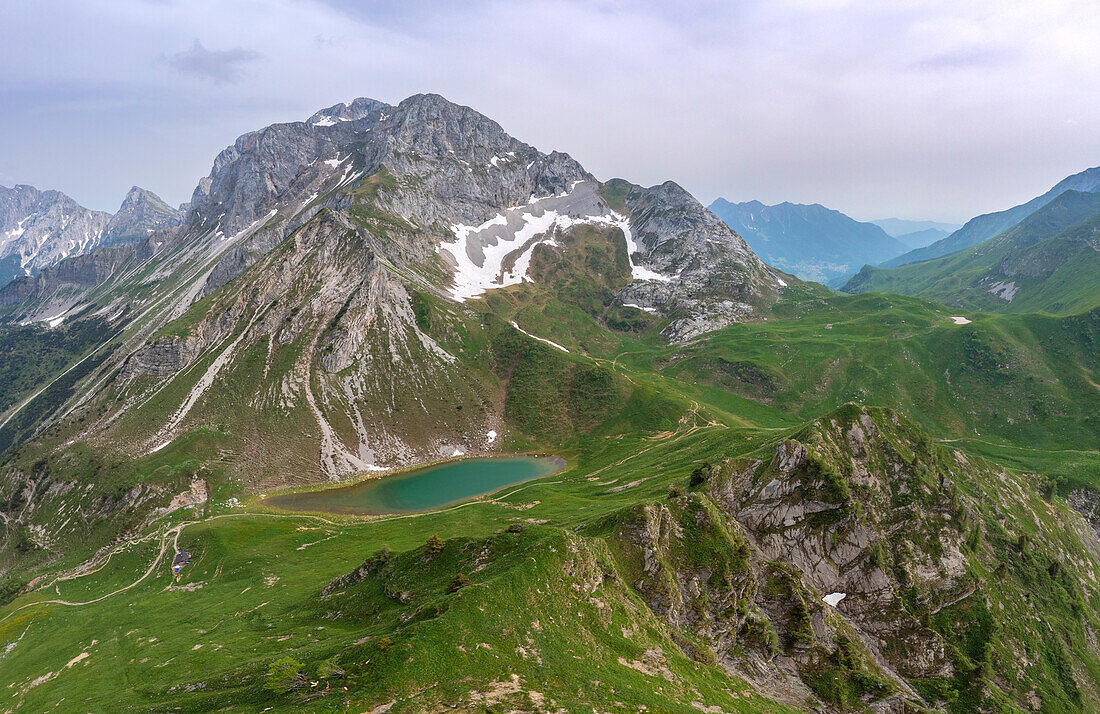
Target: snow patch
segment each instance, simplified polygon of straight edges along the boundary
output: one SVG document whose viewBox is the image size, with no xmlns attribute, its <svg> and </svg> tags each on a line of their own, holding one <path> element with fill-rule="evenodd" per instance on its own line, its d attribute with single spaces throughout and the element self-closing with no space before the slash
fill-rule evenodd
<svg viewBox="0 0 1100 714">
<path fill-rule="evenodd" d="M 534 247 L 540 244 L 557 245 L 553 238 L 555 230 L 567 230 L 578 225 L 595 225 L 621 229 L 626 242 L 632 277 L 637 280 L 669 282 L 672 278 L 635 264 L 632 254 L 639 252 L 626 217 L 613 211 L 601 214 L 588 214 L 596 205 L 594 193 L 587 188 L 575 193 L 577 186 L 586 182 L 576 181 L 568 191 L 554 196 L 530 197 L 525 205 L 507 209 L 479 225 L 452 224 L 451 228 L 456 238 L 455 242 L 443 241 L 435 249 L 454 270 L 454 286 L 450 292 L 452 297 L 460 302 L 480 296 L 487 290 L 518 284 L 529 280 L 527 274 Z"/>
<path fill-rule="evenodd" d="M 487 445 L 493 444 L 496 439 L 498 435 L 495 430 L 490 430 L 486 432 L 486 441 Z"/>
<path fill-rule="evenodd" d="M 68 311 L 65 311 L 52 318 L 45 318 L 43 321 L 47 323 L 50 328 L 55 328 L 62 324 Z"/>
<path fill-rule="evenodd" d="M 973 322 L 965 317 L 959 316 L 952 316 L 950 319 L 954 321 L 954 324 L 959 325 L 964 325 L 969 324 Z"/>
<path fill-rule="evenodd" d="M 523 334 L 536 340 L 551 346 L 565 353 L 569 353 L 569 350 L 559 344 L 544 338 L 538 337 L 520 328 L 515 321 L 510 321 L 511 326 Z"/>
<path fill-rule="evenodd" d="M 329 116 L 325 116 L 320 119 L 313 124 L 313 126 L 318 127 L 327 127 L 335 125 L 337 123 L 335 119 Z"/>
<path fill-rule="evenodd" d="M 787 287 L 788 285 L 785 281 L 779 278 L 775 278 L 777 283 L 780 287 Z"/>
<path fill-rule="evenodd" d="M 631 303 L 623 303 L 623 306 L 626 307 L 638 309 L 646 312 L 654 314 L 658 312 L 655 308 L 640 305 Z"/>
<path fill-rule="evenodd" d="M 823 602 L 835 608 L 846 596 L 846 593 L 840 592 L 835 592 L 827 595 L 822 598 Z"/>
<path fill-rule="evenodd" d="M 464 451 L 461 450 L 456 448 L 453 452 L 452 457 L 459 457 L 464 455 Z"/>
</svg>

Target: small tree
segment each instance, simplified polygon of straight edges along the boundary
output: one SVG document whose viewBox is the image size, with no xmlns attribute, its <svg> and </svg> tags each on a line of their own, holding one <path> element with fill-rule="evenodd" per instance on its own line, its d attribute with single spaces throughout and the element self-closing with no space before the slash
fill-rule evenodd
<svg viewBox="0 0 1100 714">
<path fill-rule="evenodd" d="M 691 472 L 689 480 L 689 487 L 693 489 L 701 485 L 709 478 L 712 467 L 709 462 L 705 462 L 698 466 Z"/>
<path fill-rule="evenodd" d="M 317 666 L 317 675 L 319 679 L 338 678 L 343 678 L 346 674 L 344 669 L 340 667 L 337 661 L 337 656 L 332 657 L 323 661 Z"/>
<path fill-rule="evenodd" d="M 434 534 L 426 540 L 425 549 L 427 555 L 433 558 L 438 555 L 444 550 L 445 543 L 438 535 Z"/>
<path fill-rule="evenodd" d="M 463 573 L 459 572 L 454 576 L 446 587 L 445 592 L 449 594 L 472 584 L 471 580 Z"/>
<path fill-rule="evenodd" d="M 281 694 L 301 688 L 305 685 L 306 679 L 302 672 L 304 664 L 290 657 L 282 657 L 271 664 L 267 673 L 264 688 L 270 691 Z"/>
</svg>

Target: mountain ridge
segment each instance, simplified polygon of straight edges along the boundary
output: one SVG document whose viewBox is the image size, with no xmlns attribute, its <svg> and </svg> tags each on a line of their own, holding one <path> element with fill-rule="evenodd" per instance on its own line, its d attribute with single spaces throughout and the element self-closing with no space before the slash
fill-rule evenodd
<svg viewBox="0 0 1100 714">
<path fill-rule="evenodd" d="M 880 267 L 890 268 L 943 256 L 982 242 L 1012 227 L 1068 190 L 1091 192 L 1100 191 L 1100 167 L 1094 167 L 1065 178 L 1045 193 L 1029 201 L 1005 210 L 981 215 L 971 219 L 961 228 L 944 238 L 926 247 L 917 249 L 883 262 Z"/>
<path fill-rule="evenodd" d="M 884 270 L 867 266 L 841 289 L 846 292 L 894 292 L 937 300 L 960 307 L 1011 312 L 1039 310 L 1064 314 L 1087 311 L 1100 305 L 1100 294 L 1093 278 L 1100 264 L 1096 257 L 1096 227 L 1100 219 L 1100 193 L 1067 190 L 1007 230 L 983 242 L 944 257 Z"/>
<path fill-rule="evenodd" d="M 1097 424 L 1100 309 L 1074 316 L 973 314 L 964 324 L 944 305 L 900 296 L 840 296 L 765 264 L 742 237 L 672 180 L 646 188 L 623 179 L 598 180 L 566 153 L 538 151 L 475 110 L 428 93 L 391 105 L 363 98 L 243 135 L 215 157 L 180 224 L 65 260 L 1 289 L 0 542 L 0 685 L 27 711 L 274 709 L 292 711 L 579 710 L 696 712 L 1094 710 L 1100 702 L 1095 632 L 1100 632 L 1100 541 L 1071 505 L 1094 498 Z M 462 457 L 549 452 L 563 457 L 563 471 L 427 512 L 350 515 L 278 511 L 266 494 L 362 481 Z M 136 194 L 134 213 L 167 218 L 164 207 Z M 26 358 L 49 348 L 41 366 Z"/>
<path fill-rule="evenodd" d="M 804 278 L 829 283 L 850 275 L 864 262 L 877 262 L 905 251 L 907 246 L 874 224 L 858 222 L 842 213 L 818 204 L 796 204 L 784 202 L 770 207 L 757 201 L 734 204 L 720 198 L 710 204 L 710 209 L 718 215 L 736 232 L 746 237 L 753 249 L 767 262 Z"/>
<path fill-rule="evenodd" d="M 18 185 L 10 189 L 0 186 L 0 263 L 9 266 L 0 273 L 0 288 L 20 276 L 30 276 L 57 265 L 65 259 L 89 253 L 99 248 L 142 240 L 154 231 L 174 227 L 182 223 L 183 211 L 171 208 L 152 192 L 134 185 L 128 192 L 116 214 L 86 209 L 70 197 L 58 191 L 41 191 L 28 185 Z"/>
</svg>

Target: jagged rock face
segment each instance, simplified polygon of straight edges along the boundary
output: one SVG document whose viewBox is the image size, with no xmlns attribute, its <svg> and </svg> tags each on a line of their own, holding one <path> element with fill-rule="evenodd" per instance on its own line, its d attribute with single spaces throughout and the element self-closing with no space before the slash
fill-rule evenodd
<svg viewBox="0 0 1100 714">
<path fill-rule="evenodd" d="M 182 223 L 184 214 L 179 210 L 174 209 L 153 193 L 134 185 L 128 193 L 116 214 L 112 216 L 105 229 L 103 244 L 107 245 L 145 240 L 155 231 L 176 227 Z"/>
<path fill-rule="evenodd" d="M 272 206 L 301 200 L 306 186 L 317 183 L 314 166 L 347 173 L 351 165 L 377 184 L 374 201 L 377 208 L 423 229 L 408 245 L 392 247 L 393 258 L 415 262 L 427 259 L 431 249 L 446 248 L 461 226 L 476 227 L 507 220 L 510 211 L 523 216 L 532 199 L 571 196 L 579 183 L 597 185 L 594 178 L 566 153 L 544 154 L 507 134 L 498 124 L 470 108 L 455 105 L 436 95 L 416 95 L 391 108 L 365 99 L 321 111 L 304 124 L 279 125 L 245 136 L 218 158 L 210 177 L 197 189 L 191 223 L 214 221 L 226 235 L 247 227 Z M 620 219 L 625 233 L 636 235 L 636 280 L 621 294 L 622 302 L 657 310 L 674 319 L 664 334 L 672 340 L 684 340 L 739 320 L 754 319 L 784 285 L 781 277 L 758 260 L 744 241 L 676 184 L 670 182 L 650 189 L 632 187 L 621 215 L 602 203 L 595 208 L 587 197 L 570 202 L 589 206 L 585 214 L 610 224 Z M 249 243 L 227 255 L 212 277 L 209 292 L 241 272 L 289 231 L 259 231 Z M 519 220 L 489 239 L 494 246 L 521 236 L 513 251 L 500 255 L 500 263 L 521 263 L 522 253 L 530 250 L 531 227 Z M 346 210 L 354 206 L 347 198 L 326 197 L 322 188 L 316 204 Z M 466 245 L 472 261 L 481 269 L 480 249 Z M 445 260 L 459 282 L 465 277 L 454 261 Z M 575 221 L 584 216 L 568 210 L 562 213 Z M 304 167 L 296 176 L 289 166 Z"/>
<path fill-rule="evenodd" d="M 661 280 L 635 281 L 620 293 L 621 302 L 657 309 L 674 320 L 662 333 L 673 342 L 685 341 L 705 332 L 722 328 L 734 322 L 755 319 L 758 312 L 769 303 L 786 284 L 781 274 L 762 263 L 742 238 L 674 182 L 668 182 L 648 189 L 632 187 L 625 199 L 638 248 L 635 261 L 669 279 Z"/>
<path fill-rule="evenodd" d="M 105 227 L 111 218 L 110 214 L 86 209 L 64 194 L 57 191 L 39 191 L 31 186 L 19 185 L 11 189 L 0 186 L 0 258 L 18 256 L 19 269 L 27 275 L 57 263 L 69 256 L 81 254 L 93 249 L 101 243 Z"/>
<path fill-rule="evenodd" d="M 846 500 L 830 475 L 822 476 L 816 464 L 826 463 L 795 441 L 781 442 L 771 462 L 753 474 L 751 485 L 737 497 L 725 492 L 723 502 L 746 528 L 765 557 L 791 564 L 801 573 L 804 581 L 823 593 L 845 593 L 844 599 L 836 606 L 873 639 L 874 646 L 897 653 L 892 664 L 907 677 L 949 676 L 951 669 L 941 638 L 912 617 L 896 593 L 913 582 L 926 589 L 949 592 L 965 572 L 965 560 L 960 551 L 962 533 L 936 531 L 941 540 L 940 556 L 933 561 L 916 561 L 908 571 L 911 582 L 900 583 L 874 551 L 887 533 L 907 542 L 925 542 L 928 537 L 917 523 L 891 523 L 889 505 L 909 488 L 910 477 L 900 456 L 878 438 L 873 422 L 865 416 L 847 433 L 845 452 L 850 452 L 853 475 L 849 487 L 867 495 L 866 517 L 856 517 L 849 494 Z M 946 500 L 925 517 L 932 523 L 939 525 L 952 508 Z M 877 459 L 885 456 L 885 464 L 872 463 L 872 452 Z"/>
<path fill-rule="evenodd" d="M 29 314 L 42 314 L 50 312 L 50 305 L 57 301 L 70 304 L 69 295 L 77 295 L 102 283 L 117 272 L 120 267 L 142 261 L 150 257 L 153 251 L 147 241 L 133 244 L 110 247 L 66 259 L 54 266 L 45 268 L 35 276 L 19 278 L 0 289 L 0 308 L 27 303 Z M 24 313 L 18 313 L 16 317 L 21 317 Z"/>
<path fill-rule="evenodd" d="M 380 259 L 382 240 L 338 213 L 325 210 L 318 214 L 276 250 L 270 252 L 218 297 L 207 313 L 187 330 L 186 336 L 164 336 L 152 341 L 128 357 L 117 385 L 124 390 L 142 389 L 146 379 L 172 379 L 203 354 L 213 359 L 184 402 L 148 441 L 147 448 L 171 439 L 189 425 L 220 414 L 216 381 L 249 403 L 248 413 L 286 424 L 311 423 L 310 433 L 293 433 L 258 457 L 253 473 L 259 479 L 311 479 L 316 469 L 332 480 L 383 465 L 389 467 L 452 456 L 455 450 L 476 450 L 479 436 L 500 423 L 485 407 L 479 385 L 435 341 L 418 328 L 405 282 Z M 234 386 L 257 378 L 249 359 L 259 351 L 264 354 L 263 387 L 254 393 Z M 319 441 L 319 460 L 302 468 L 301 453 L 316 453 Z M 141 419 L 138 415 L 122 415 L 123 429 L 128 418 Z M 278 464 L 297 464 L 289 471 Z"/>
<path fill-rule="evenodd" d="M 330 126 L 338 122 L 353 121 L 367 117 L 370 113 L 389 105 L 380 101 L 368 98 L 358 98 L 349 103 L 339 103 L 325 109 L 320 110 L 311 116 L 306 123 L 317 126 Z"/>
<path fill-rule="evenodd" d="M 1070 506 L 1084 517 L 1093 530 L 1099 540 L 1100 538 L 1100 491 L 1089 488 L 1078 488 L 1071 491 L 1067 496 L 1067 500 Z"/>
<path fill-rule="evenodd" d="M 891 413 L 847 405 L 774 446 L 765 458 L 729 460 L 701 471 L 703 483 L 694 493 L 671 492 L 667 501 L 640 505 L 622 517 L 616 534 L 636 590 L 651 610 L 669 624 L 672 637 L 693 659 L 716 662 L 778 700 L 806 707 L 826 672 L 837 663 L 843 648 L 880 681 L 874 711 L 912 711 L 906 705 L 937 709 L 944 703 L 924 700 L 913 684 L 970 674 L 973 664 L 958 656 L 957 639 L 968 617 L 988 611 L 1014 627 L 997 627 L 997 647 L 1006 649 L 1011 667 L 1031 643 L 1046 636 L 1052 626 L 1032 613 L 1031 597 L 1044 607 L 1059 606 L 1032 591 L 1037 571 L 1051 577 L 1068 567 L 1084 582 L 1096 583 L 1095 537 L 1083 520 L 1049 516 L 1056 510 L 1029 489 L 1035 483 L 938 448 L 912 424 Z M 1087 517 L 1095 515 L 1096 494 L 1078 491 L 1070 495 L 1070 503 Z M 996 680 L 997 684 L 1021 701 L 1034 683 Z M 1071 557 L 1062 537 L 1079 538 L 1078 554 Z M 937 616 L 954 611 L 947 622 L 963 613 L 964 622 L 944 626 Z"/>
<path fill-rule="evenodd" d="M 339 119 L 323 120 L 314 115 L 309 122 L 278 124 L 243 135 L 216 157 L 210 175 L 201 180 L 192 197 L 188 221 L 192 228 L 213 231 L 223 237 L 236 235 L 267 216 L 272 210 L 281 208 L 315 184 L 319 175 L 327 176 L 341 169 L 341 159 L 346 161 L 360 142 L 358 138 L 378 116 L 382 103 L 363 99 L 335 111 L 343 116 Z"/>
<path fill-rule="evenodd" d="M 782 561 L 772 561 L 756 547 L 740 522 L 717 510 L 711 501 L 697 493 L 673 498 L 666 504 L 647 504 L 636 509 L 637 517 L 629 520 L 616 532 L 628 555 L 637 561 L 639 577 L 632 585 L 653 612 L 670 625 L 673 638 L 687 654 L 698 661 L 713 661 L 734 675 L 747 679 L 768 696 L 800 708 L 816 698 L 802 678 L 829 662 L 837 635 L 851 635 L 851 628 L 804 583 L 797 570 Z M 913 702 L 920 699 L 904 680 L 881 658 L 876 648 L 865 655 L 870 669 L 893 681 L 892 688 Z"/>
<path fill-rule="evenodd" d="M 384 166 L 405 185 L 384 200 L 391 211 L 420 225 L 463 223 L 479 224 L 506 208 L 525 203 L 532 196 L 541 197 L 558 194 L 568 190 L 574 182 L 593 179 L 578 163 L 566 154 L 555 152 L 547 155 L 507 134 L 497 123 L 470 108 L 453 104 L 437 95 L 417 95 L 404 101 L 391 111 L 384 111 L 366 138 L 368 143 L 365 153 L 368 169 Z"/>
</svg>

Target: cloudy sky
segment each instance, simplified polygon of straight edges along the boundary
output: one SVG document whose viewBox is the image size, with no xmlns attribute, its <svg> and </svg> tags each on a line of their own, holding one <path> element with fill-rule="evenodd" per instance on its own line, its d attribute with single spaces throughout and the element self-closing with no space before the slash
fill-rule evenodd
<svg viewBox="0 0 1100 714">
<path fill-rule="evenodd" d="M 114 211 L 132 183 L 156 191 L 172 204 L 186 200 L 217 152 L 238 135 L 270 123 L 303 119 L 318 108 L 365 95 L 394 103 L 415 92 L 436 92 L 488 114 L 514 135 L 542 149 L 567 151 L 601 179 L 621 176 L 646 185 L 672 178 L 702 199 L 819 202 L 865 220 L 889 216 L 956 221 L 1018 203 L 1044 191 L 1063 177 L 1100 163 L 1100 15 L 1093 0 L 751 0 L 740 2 L 605 1 L 355 2 L 351 0 L 42 0 L 0 3 L 0 184 L 24 183 L 63 190 L 90 207 Z"/>
</svg>

